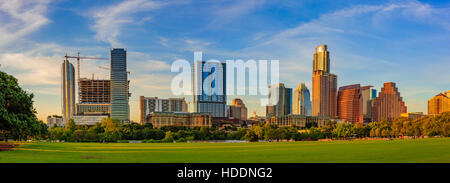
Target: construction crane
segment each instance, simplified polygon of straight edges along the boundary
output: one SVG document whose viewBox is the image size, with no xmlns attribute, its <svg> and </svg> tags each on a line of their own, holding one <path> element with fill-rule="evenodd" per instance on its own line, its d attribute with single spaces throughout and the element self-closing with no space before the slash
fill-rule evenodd
<svg viewBox="0 0 450 183">
<path fill-rule="evenodd" d="M 81 59 L 85 59 L 102 60 L 109 60 L 108 58 L 94 57 L 80 57 L 80 53 L 78 52 L 77 56 L 68 56 L 66 52 L 65 57 L 65 59 L 68 60 L 68 58 L 76 58 L 77 60 L 77 80 L 80 81 L 80 61 Z"/>
</svg>

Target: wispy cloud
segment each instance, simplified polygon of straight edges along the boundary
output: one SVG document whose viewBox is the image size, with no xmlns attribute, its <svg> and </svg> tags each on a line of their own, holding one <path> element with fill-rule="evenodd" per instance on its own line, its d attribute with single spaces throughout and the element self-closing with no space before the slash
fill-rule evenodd
<svg viewBox="0 0 450 183">
<path fill-rule="evenodd" d="M 136 22 L 143 22 L 151 20 L 151 17 L 147 16 L 142 19 L 139 19 L 132 16 L 137 13 L 144 12 L 148 12 L 162 7 L 166 4 L 162 2 L 151 1 L 147 0 L 129 0 L 116 4 L 110 5 L 106 7 L 96 8 L 91 11 L 91 15 L 93 16 L 95 23 L 91 28 L 96 32 L 95 38 L 101 41 L 103 41 L 111 44 L 113 47 L 120 46 L 120 42 L 118 40 L 122 27 L 126 25 L 133 24 Z"/>
<path fill-rule="evenodd" d="M 29 34 L 34 32 L 51 21 L 44 15 L 47 11 L 50 0 L 35 0 L 31 1 L 15 0 L 5 0 L 0 2 L 0 46 L 6 45 Z"/>
<path fill-rule="evenodd" d="M 217 7 L 213 11 L 214 17 L 210 24 L 209 23 L 208 27 L 213 28 L 219 28 L 229 23 L 242 16 L 246 15 L 250 13 L 257 8 L 262 6 L 265 2 L 265 0 L 245 0 L 243 1 L 234 1 L 230 5 L 226 6 L 221 5 Z"/>
</svg>

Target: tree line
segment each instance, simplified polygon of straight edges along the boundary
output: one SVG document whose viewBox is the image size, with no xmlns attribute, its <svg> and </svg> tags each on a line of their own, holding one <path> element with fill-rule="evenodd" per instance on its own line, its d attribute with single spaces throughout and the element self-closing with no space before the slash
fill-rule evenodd
<svg viewBox="0 0 450 183">
<path fill-rule="evenodd" d="M 76 126 L 72 119 L 69 121 L 65 128 L 54 126 L 49 129 L 47 139 L 52 140 L 62 140 L 70 142 L 126 142 L 129 140 L 142 140 L 145 142 L 181 142 L 201 140 L 238 140 L 257 141 L 261 140 L 270 141 L 293 140 L 295 141 L 327 139 L 340 139 L 374 137 L 383 137 L 396 138 L 404 136 L 420 137 L 423 136 L 435 136 L 450 137 L 450 111 L 436 116 L 427 116 L 414 120 L 410 118 L 401 117 L 391 122 L 384 120 L 367 124 L 359 123 L 337 123 L 330 120 L 326 126 L 320 127 L 303 128 L 297 127 L 279 127 L 269 124 L 258 124 L 254 125 L 250 128 L 243 128 L 229 127 L 222 129 L 215 127 L 197 127 L 193 128 L 178 126 L 168 126 L 160 128 L 153 128 L 152 124 L 146 124 L 142 125 L 135 123 L 120 125 L 119 121 L 109 118 L 104 118 L 101 123 L 98 123 L 93 126 Z"/>
</svg>

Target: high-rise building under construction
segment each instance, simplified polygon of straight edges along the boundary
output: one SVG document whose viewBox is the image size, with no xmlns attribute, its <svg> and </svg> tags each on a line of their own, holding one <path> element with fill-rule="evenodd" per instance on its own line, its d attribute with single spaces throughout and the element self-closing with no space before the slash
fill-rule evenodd
<svg viewBox="0 0 450 183">
<path fill-rule="evenodd" d="M 111 111 L 111 104 L 110 106 L 111 98 L 111 92 L 110 80 L 97 80 L 93 79 L 81 78 L 79 81 L 79 103 L 76 103 L 77 115 L 110 115 Z"/>
</svg>

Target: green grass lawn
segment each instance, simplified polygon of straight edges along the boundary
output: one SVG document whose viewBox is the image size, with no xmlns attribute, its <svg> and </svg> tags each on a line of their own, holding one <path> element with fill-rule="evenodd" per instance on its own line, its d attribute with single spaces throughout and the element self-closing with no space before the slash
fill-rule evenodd
<svg viewBox="0 0 450 183">
<path fill-rule="evenodd" d="M 173 143 L 165 144 L 149 143 L 135 144 L 113 143 L 104 144 L 98 143 L 25 143 L 11 151 L 0 151 L 0 162 L 26 163 L 31 162 L 53 162 L 72 163 L 104 162 L 145 163 L 149 162 L 176 163 L 297 163 L 306 162 L 310 163 L 343 162 L 371 162 L 380 163 L 391 162 L 424 163 L 429 162 L 450 163 L 450 138 L 430 138 L 428 139 L 394 140 L 390 141 L 381 140 L 363 141 L 299 142 L 289 142 L 269 143 L 265 142 L 257 143 Z"/>
</svg>

